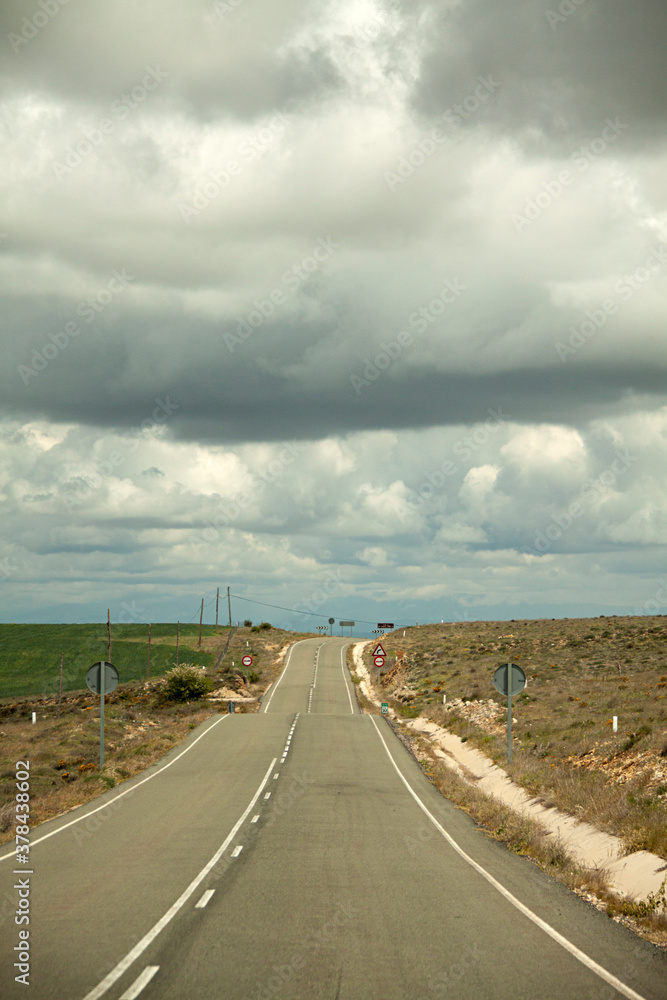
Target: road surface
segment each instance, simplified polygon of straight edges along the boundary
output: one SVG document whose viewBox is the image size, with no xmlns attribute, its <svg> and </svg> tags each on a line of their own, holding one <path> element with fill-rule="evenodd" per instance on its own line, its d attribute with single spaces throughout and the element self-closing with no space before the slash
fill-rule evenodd
<svg viewBox="0 0 667 1000">
<path fill-rule="evenodd" d="M 382 717 L 361 714 L 345 662 L 346 639 L 317 637 L 293 644 L 280 677 L 264 696 L 259 713 L 213 716 L 157 765 L 79 809 L 31 831 L 30 867 L 19 866 L 8 846 L 0 850 L 0 995 L 35 1000 L 174 1000 L 195 997 L 199 1000 L 319 1000 L 457 1000 L 605 1000 L 620 997 L 666 1000 L 667 957 L 589 906 L 531 864 L 488 838 L 436 791 Z M 14 917 L 22 894 L 29 907 L 29 986 L 15 981 L 22 944 Z"/>
</svg>

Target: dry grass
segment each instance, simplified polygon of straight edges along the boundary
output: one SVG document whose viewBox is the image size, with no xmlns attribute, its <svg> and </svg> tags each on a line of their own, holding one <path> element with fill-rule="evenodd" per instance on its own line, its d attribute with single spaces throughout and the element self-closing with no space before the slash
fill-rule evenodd
<svg viewBox="0 0 667 1000">
<path fill-rule="evenodd" d="M 536 796 L 623 839 L 628 852 L 643 849 L 667 857 L 667 626 L 662 616 L 498 622 L 469 622 L 415 627 L 390 633 L 382 642 L 389 656 L 402 650 L 404 667 L 385 689 L 385 698 L 404 717 L 427 716 L 476 746 L 503 767 L 519 783 Z M 496 692 L 492 681 L 495 668 L 509 660 L 522 666 L 529 681 L 524 692 L 513 700 L 513 762 L 506 764 L 506 699 Z M 475 721 L 469 717 L 476 703 L 486 701 L 498 708 L 495 720 Z M 445 692 L 449 705 L 457 697 L 467 703 L 451 712 L 441 702 Z M 620 731 L 612 733 L 611 719 L 616 714 Z M 366 662 L 370 668 L 370 650 L 366 649 Z"/>
<path fill-rule="evenodd" d="M 644 938 L 661 947 L 667 947 L 667 910 L 659 910 L 665 903 L 665 882 L 660 892 L 639 903 L 620 898 L 611 891 L 604 870 L 583 867 L 569 854 L 561 841 L 550 835 L 546 827 L 538 821 L 515 812 L 498 800 L 484 793 L 475 785 L 466 782 L 434 754 L 430 742 L 400 724 L 389 723 L 401 740 L 409 747 L 429 778 L 446 798 L 465 811 L 486 834 L 506 844 L 513 852 L 531 859 L 546 873 L 556 878 L 599 909 L 603 909 L 611 918 L 624 923 Z"/>
<path fill-rule="evenodd" d="M 14 795 L 14 767 L 18 760 L 30 759 L 30 828 L 93 799 L 111 787 L 139 773 L 161 759 L 173 747 L 184 740 L 191 730 L 211 715 L 227 710 L 226 702 L 219 706 L 204 699 L 184 704 L 165 702 L 162 693 L 164 681 L 122 683 L 105 700 L 105 765 L 101 774 L 99 768 L 99 698 L 87 690 L 64 694 L 59 714 L 57 696 L 5 699 L 0 706 L 0 844 L 13 839 L 15 822 Z M 237 630 L 225 657 L 220 657 L 228 636 L 205 638 L 202 643 L 220 658 L 216 666 L 205 673 L 216 682 L 257 698 L 282 670 L 283 662 L 276 663 L 276 655 L 286 644 L 305 636 L 273 629 L 251 634 L 249 627 Z M 252 669 L 258 680 L 247 685 L 239 669 L 241 656 L 248 651 L 253 655 Z M 237 707 L 237 711 L 257 711 L 257 703 Z M 31 723 L 31 711 L 37 711 L 37 723 Z"/>
</svg>

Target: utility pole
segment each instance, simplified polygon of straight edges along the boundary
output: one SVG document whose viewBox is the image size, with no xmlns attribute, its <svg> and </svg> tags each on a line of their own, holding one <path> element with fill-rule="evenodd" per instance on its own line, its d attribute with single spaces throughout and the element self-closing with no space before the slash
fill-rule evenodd
<svg viewBox="0 0 667 1000">
<path fill-rule="evenodd" d="M 151 625 L 149 622 L 148 631 L 148 641 L 147 664 L 147 680 L 151 679 L 150 678 L 150 667 L 151 645 Z"/>
<path fill-rule="evenodd" d="M 176 667 L 179 663 L 179 647 L 180 625 L 180 621 L 177 621 L 177 625 L 176 648 Z"/>
<path fill-rule="evenodd" d="M 215 626 L 217 630 L 218 624 L 218 617 L 219 595 L 219 587 L 217 588 L 216 601 L 216 611 Z"/>
<path fill-rule="evenodd" d="M 60 666 L 59 694 L 58 709 L 58 715 L 60 715 L 61 709 L 62 688 L 63 668 L 63 661 L 64 653 L 61 651 Z"/>
<path fill-rule="evenodd" d="M 202 629 L 203 614 L 204 604 L 204 598 L 202 598 L 201 604 L 200 619 L 199 634 L 198 647 L 201 647 Z"/>
<path fill-rule="evenodd" d="M 230 595 L 230 588 L 228 585 L 227 587 L 228 610 L 229 616 L 229 625 L 231 628 L 232 624 L 231 608 Z"/>
</svg>

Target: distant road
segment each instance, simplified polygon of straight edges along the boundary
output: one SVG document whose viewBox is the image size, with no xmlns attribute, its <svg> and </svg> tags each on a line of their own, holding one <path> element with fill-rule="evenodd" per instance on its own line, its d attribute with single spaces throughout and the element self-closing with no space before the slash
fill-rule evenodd
<svg viewBox="0 0 667 1000">
<path fill-rule="evenodd" d="M 438 793 L 381 717 L 360 714 L 344 656 L 350 639 L 316 637 L 291 646 L 283 673 L 265 695 L 258 713 L 213 717 L 153 768 L 92 803 L 32 831 L 30 891 L 30 986 L 14 983 L 18 930 L 12 912 L 0 924 L 0 996 L 37 1000 L 184 1000 L 187 996 L 203 1000 L 439 1000 L 605 1000 L 619 996 L 659 1000 L 667 998 L 667 957 L 477 830 L 471 820 Z M 0 862 L 2 914 L 18 900 L 14 856 Z"/>
</svg>

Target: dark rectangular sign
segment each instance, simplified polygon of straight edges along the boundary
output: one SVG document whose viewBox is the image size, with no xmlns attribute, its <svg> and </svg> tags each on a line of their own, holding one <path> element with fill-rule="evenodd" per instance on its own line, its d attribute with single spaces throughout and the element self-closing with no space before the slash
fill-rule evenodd
<svg viewBox="0 0 667 1000">
<path fill-rule="evenodd" d="M 377 627 L 379 628 L 377 629 L 393 629 L 394 627 L 394 623 L 378 623 Z"/>
</svg>

